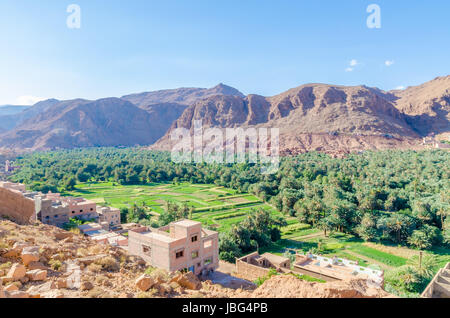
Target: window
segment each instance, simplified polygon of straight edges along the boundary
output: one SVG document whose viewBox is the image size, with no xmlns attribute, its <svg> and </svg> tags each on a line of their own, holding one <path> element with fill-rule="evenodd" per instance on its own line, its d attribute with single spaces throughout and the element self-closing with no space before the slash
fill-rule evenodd
<svg viewBox="0 0 450 318">
<path fill-rule="evenodd" d="M 54 218 L 58 218 L 58 215 L 54 215 Z"/>
<path fill-rule="evenodd" d="M 197 263 L 197 267 L 201 267 L 201 263 Z"/>
<path fill-rule="evenodd" d="M 212 262 L 212 258 L 209 258 L 205 260 L 204 263 L 205 266 L 211 264 Z"/>
<path fill-rule="evenodd" d="M 82 211 L 84 210 L 80 210 L 80 213 L 84 212 Z"/>
<path fill-rule="evenodd" d="M 178 259 L 183 257 L 184 255 L 184 251 L 183 250 L 181 251 L 176 252 L 176 258 Z"/>
<path fill-rule="evenodd" d="M 208 248 L 212 246 L 212 240 L 207 240 L 209 241 L 205 241 L 204 244 L 204 248 Z"/>
<path fill-rule="evenodd" d="M 93 211 L 93 208 L 90 208 L 90 211 Z"/>
<path fill-rule="evenodd" d="M 143 245 L 142 247 L 142 251 L 145 255 L 150 256 L 151 256 L 151 247 Z"/>
<path fill-rule="evenodd" d="M 198 241 L 198 237 L 199 236 L 195 235 L 191 237 L 191 242 L 197 242 Z"/>
<path fill-rule="evenodd" d="M 198 251 L 194 251 L 193 253 L 192 251 L 191 257 L 192 255 L 192 259 L 195 259 L 199 257 L 199 252 Z"/>
<path fill-rule="evenodd" d="M 48 219 L 51 217 L 47 216 L 44 218 L 48 220 Z"/>
<path fill-rule="evenodd" d="M 75 211 L 72 211 L 72 214 L 75 214 Z"/>
</svg>

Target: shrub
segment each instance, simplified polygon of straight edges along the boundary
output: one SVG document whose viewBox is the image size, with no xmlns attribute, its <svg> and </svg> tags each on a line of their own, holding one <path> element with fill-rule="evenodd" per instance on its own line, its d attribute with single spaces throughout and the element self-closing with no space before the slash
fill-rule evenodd
<svg viewBox="0 0 450 318">
<path fill-rule="evenodd" d="M 62 265 L 61 261 L 59 260 L 53 259 L 49 261 L 49 264 L 52 269 L 56 271 L 59 271 L 61 269 Z"/>
<path fill-rule="evenodd" d="M 114 258 L 111 256 L 107 256 L 105 257 L 100 259 L 95 262 L 95 264 L 100 265 L 104 270 L 109 271 L 117 271 L 120 269 L 120 265 L 118 261 Z"/>
<path fill-rule="evenodd" d="M 101 298 L 102 296 L 105 297 L 105 291 L 98 287 L 94 287 L 93 289 L 88 292 L 88 297 L 93 298 Z"/>
<path fill-rule="evenodd" d="M 262 284 L 273 276 L 278 275 L 278 273 L 275 269 L 271 268 L 266 276 L 260 277 L 256 280 L 254 282 L 258 287 L 262 285 Z"/>
<path fill-rule="evenodd" d="M 8 262 L 0 264 L 0 270 L 5 270 L 9 269 L 12 265 L 12 263 L 11 262 Z"/>
<path fill-rule="evenodd" d="M 102 271 L 103 268 L 102 265 L 96 264 L 97 263 L 93 263 L 89 265 L 88 264 L 87 269 L 90 271 L 94 273 L 98 273 Z"/>
</svg>

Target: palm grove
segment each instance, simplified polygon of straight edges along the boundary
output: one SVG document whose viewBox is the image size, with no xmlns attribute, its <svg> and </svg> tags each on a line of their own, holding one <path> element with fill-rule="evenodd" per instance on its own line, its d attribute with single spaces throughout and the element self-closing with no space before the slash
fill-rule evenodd
<svg viewBox="0 0 450 318">
<path fill-rule="evenodd" d="M 254 194 L 275 207 L 285 215 L 298 218 L 300 222 L 307 223 L 323 230 L 325 235 L 337 231 L 356 235 L 367 241 L 390 242 L 414 247 L 423 250 L 437 245 L 450 244 L 450 153 L 438 150 L 417 152 L 413 151 L 398 151 L 366 152 L 362 154 L 351 154 L 344 158 L 333 158 L 325 154 L 312 153 L 282 158 L 279 171 L 272 175 L 261 175 L 259 166 L 255 164 L 176 164 L 171 162 L 169 153 L 132 148 L 123 149 L 111 148 L 92 148 L 28 154 L 17 159 L 16 163 L 22 168 L 11 177 L 13 181 L 26 183 L 34 190 L 46 192 L 71 190 L 77 182 L 98 181 L 111 181 L 126 185 L 145 184 L 157 182 L 182 182 L 215 184 Z M 284 218 L 275 218 L 265 211 L 253 211 L 243 223 L 233 226 L 230 231 L 221 234 L 220 254 L 222 259 L 231 260 L 258 247 L 263 247 L 280 238 L 279 228 L 285 224 Z M 162 224 L 184 217 L 189 217 L 193 211 L 187 207 L 166 204 L 166 212 L 159 218 Z M 146 218 L 142 208 L 135 206 L 125 211 L 125 220 Z"/>
</svg>

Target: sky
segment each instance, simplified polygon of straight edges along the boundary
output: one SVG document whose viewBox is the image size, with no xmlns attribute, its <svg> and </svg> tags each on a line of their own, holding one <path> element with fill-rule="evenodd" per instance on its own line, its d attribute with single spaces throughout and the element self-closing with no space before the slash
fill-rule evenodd
<svg viewBox="0 0 450 318">
<path fill-rule="evenodd" d="M 94 99 L 176 87 L 212 87 L 220 83 L 232 86 L 247 94 L 274 95 L 305 83 L 320 83 L 375 86 L 387 90 L 421 84 L 436 77 L 450 75 L 450 0 L 413 1 L 409 0 L 328 0 L 274 0 L 270 1 L 262 0 L 166 0 L 162 1 L 142 0 L 0 0 L 0 104 L 32 104 L 38 100 L 50 98 L 65 99 L 81 98 Z M 380 28 L 368 28 L 367 20 L 375 11 L 366 12 L 370 4 L 377 4 L 380 10 Z M 68 28 L 67 20 L 75 12 L 67 13 L 70 4 L 76 4 L 80 9 L 80 28 Z"/>
</svg>

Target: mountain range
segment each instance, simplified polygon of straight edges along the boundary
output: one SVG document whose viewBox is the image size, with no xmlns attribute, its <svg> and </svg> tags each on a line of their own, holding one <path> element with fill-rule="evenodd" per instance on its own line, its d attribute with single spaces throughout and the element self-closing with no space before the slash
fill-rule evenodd
<svg viewBox="0 0 450 318">
<path fill-rule="evenodd" d="M 168 150 L 174 145 L 169 138 L 171 130 L 182 127 L 193 130 L 193 120 L 202 119 L 204 127 L 228 128 L 233 127 L 280 127 L 280 143 L 282 154 L 294 154 L 308 151 L 347 152 L 371 149 L 416 148 L 421 146 L 422 137 L 431 136 L 447 139 L 450 134 L 450 76 L 437 78 L 421 85 L 401 90 L 386 91 L 365 86 L 345 86 L 321 84 L 306 84 L 271 97 L 250 94 L 246 96 L 236 89 L 222 84 L 209 89 L 203 88 L 182 88 L 127 95 L 120 98 L 107 98 L 96 100 L 75 99 L 63 101 L 52 99 L 40 102 L 32 106 L 8 110 L 12 107 L 0 107 L 0 148 L 19 151 L 83 147 L 112 146 L 149 146 L 153 149 Z"/>
</svg>

